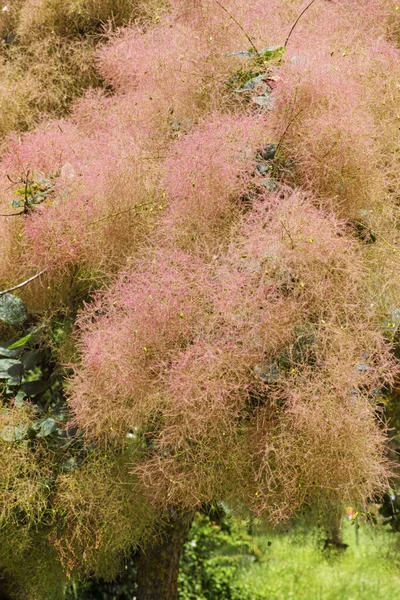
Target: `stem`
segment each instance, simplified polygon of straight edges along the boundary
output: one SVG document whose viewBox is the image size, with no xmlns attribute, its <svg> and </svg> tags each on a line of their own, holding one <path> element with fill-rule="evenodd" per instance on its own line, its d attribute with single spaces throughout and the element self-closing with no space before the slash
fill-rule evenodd
<svg viewBox="0 0 400 600">
<path fill-rule="evenodd" d="M 290 30 L 288 35 L 285 41 L 284 46 L 285 47 L 287 47 L 287 45 L 292 33 L 296 26 L 299 21 L 304 14 L 311 6 L 316 0 L 312 0 L 303 10 L 297 18 L 294 23 Z"/>
<path fill-rule="evenodd" d="M 126 213 L 136 209 L 151 205 L 155 205 L 155 201 L 151 201 L 139 204 L 129 207 L 120 211 L 109 214 L 94 221 L 89 222 L 89 225 L 93 225 L 103 221 Z"/>
<path fill-rule="evenodd" d="M 243 27 L 236 19 L 226 8 L 227 7 L 223 6 L 219 0 L 215 0 L 215 2 L 219 5 L 221 9 L 225 11 L 228 15 L 231 18 L 244 34 L 248 40 L 254 50 L 255 54 L 260 58 L 260 54 L 257 48 L 249 35 Z"/>
<path fill-rule="evenodd" d="M 280 222 L 284 231 L 287 235 L 289 239 L 291 248 L 293 250 L 295 249 L 295 245 L 289 229 L 281 219 Z"/>
<path fill-rule="evenodd" d="M 21 283 L 0 292 L 0 297 L 5 294 L 11 292 L 15 290 L 23 287 L 39 277 L 43 274 L 49 270 L 46 268 L 41 271 L 35 275 L 29 278 Z"/>
</svg>

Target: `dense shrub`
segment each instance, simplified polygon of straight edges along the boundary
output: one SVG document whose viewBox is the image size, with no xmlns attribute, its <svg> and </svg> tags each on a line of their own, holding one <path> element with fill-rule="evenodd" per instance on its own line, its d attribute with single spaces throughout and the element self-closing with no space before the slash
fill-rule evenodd
<svg viewBox="0 0 400 600">
<path fill-rule="evenodd" d="M 41 445 L 12 443 L 9 451 L 0 439 L 9 485 L 0 501 L 8 528 L 18 527 L 18 514 L 30 512 L 25 547 L 21 547 L 20 562 L 36 539 L 44 539 L 44 557 L 54 548 L 58 567 L 77 575 L 113 577 L 123 556 L 144 548 L 151 552 L 150 540 L 160 540 L 171 511 L 178 515 L 221 501 L 256 513 L 275 524 L 311 508 L 336 512 L 343 502 L 364 504 L 387 489 L 391 468 L 386 455 L 386 433 L 379 400 L 380 393 L 393 385 L 399 368 L 392 351 L 397 329 L 398 269 L 398 49 L 394 44 L 389 1 L 369 2 L 370 13 L 358 2 L 313 3 L 287 38 L 302 5 L 298 2 L 257 2 L 248 6 L 239 1 L 186 3 L 176 0 L 167 8 L 135 21 L 123 30 L 110 34 L 110 42 L 97 52 L 98 71 L 110 89 L 89 91 L 73 105 L 69 118 L 41 124 L 33 133 L 8 138 L 0 165 L 1 191 L 0 281 L 5 288 L 35 277 L 19 289 L 28 306 L 30 323 L 46 327 L 47 340 L 56 337 L 51 325 L 70 318 L 62 333 L 70 341 L 59 347 L 58 360 L 69 361 L 68 399 L 75 463 L 67 470 L 56 453 L 40 454 Z M 91 42 L 78 31 L 89 33 L 112 13 L 121 25 L 133 4 L 58 2 L 38 2 L 38 37 L 52 27 L 60 38 L 73 31 L 76 48 Z M 4 427 L 24 425 L 36 400 L 25 399 L 25 412 L 16 415 L 8 394 Z M 232 596 L 230 565 L 210 586 Z M 49 474 L 51 494 L 41 485 L 42 471 Z M 39 598 L 33 582 L 24 596 Z M 33 3 L 25 3 L 16 17 L 18 21 Z M 60 347 L 78 349 L 60 357 Z M 10 325 L 1 323 L 1 332 L 8 335 Z M 4 69 L 18 59 L 5 58 Z"/>
</svg>

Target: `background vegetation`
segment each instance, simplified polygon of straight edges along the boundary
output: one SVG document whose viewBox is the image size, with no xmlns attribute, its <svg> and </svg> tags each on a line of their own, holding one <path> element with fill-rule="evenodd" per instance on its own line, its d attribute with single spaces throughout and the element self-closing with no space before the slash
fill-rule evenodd
<svg viewBox="0 0 400 600">
<path fill-rule="evenodd" d="M 321 600 L 369 600 L 375 598 L 381 600 L 390 596 L 396 597 L 399 584 L 398 538 L 380 524 L 376 525 L 357 519 L 353 521 L 346 520 L 343 531 L 343 541 L 349 545 L 345 550 L 324 547 L 327 533 L 315 523 L 297 523 L 279 531 L 265 532 L 253 523 L 250 529 L 248 523 L 214 513 L 213 518 L 198 514 L 191 530 L 183 552 L 179 582 L 179 600 L 286 600 L 292 598 L 307 600 L 311 597 Z M 85 600 L 127 600 L 135 595 L 135 560 L 127 561 L 125 570 L 120 579 L 113 583 L 95 582 L 89 585 L 77 587 L 70 597 Z"/>
</svg>

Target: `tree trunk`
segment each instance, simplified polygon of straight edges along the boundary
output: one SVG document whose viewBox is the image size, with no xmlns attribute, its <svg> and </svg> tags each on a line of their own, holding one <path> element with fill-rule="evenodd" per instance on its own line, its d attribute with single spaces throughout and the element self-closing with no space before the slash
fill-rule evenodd
<svg viewBox="0 0 400 600">
<path fill-rule="evenodd" d="M 4 574 L 0 573 L 0 600 L 10 600 L 10 597 L 7 582 L 5 577 Z"/>
<path fill-rule="evenodd" d="M 343 513 L 341 507 L 332 509 L 330 525 L 327 532 L 331 534 L 325 541 L 324 546 L 324 550 L 328 549 L 345 550 L 348 546 L 348 544 L 344 543 L 342 537 L 342 529 Z"/>
<path fill-rule="evenodd" d="M 169 522 L 166 527 L 162 536 L 155 545 L 149 547 L 140 555 L 137 576 L 137 589 L 136 596 L 137 600 L 176 600 L 178 591 L 177 584 L 180 560 L 184 544 L 194 515 L 188 513 L 181 515 L 171 510 Z"/>
</svg>

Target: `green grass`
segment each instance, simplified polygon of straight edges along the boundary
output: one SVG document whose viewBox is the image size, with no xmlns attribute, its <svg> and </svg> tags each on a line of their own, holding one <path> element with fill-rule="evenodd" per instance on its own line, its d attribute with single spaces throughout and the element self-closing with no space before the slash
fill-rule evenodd
<svg viewBox="0 0 400 600">
<path fill-rule="evenodd" d="M 397 537 L 389 532 L 368 525 L 361 526 L 357 533 L 355 527 L 345 523 L 343 540 L 350 545 L 345 551 L 323 552 L 321 540 L 314 534 L 302 535 L 294 532 L 284 536 L 272 535 L 255 536 L 254 541 L 262 550 L 264 554 L 263 561 L 253 564 L 241 574 L 238 585 L 245 595 L 253 600 L 373 600 L 388 599 L 395 600 L 400 598 L 400 547 L 396 547 Z"/>
</svg>

